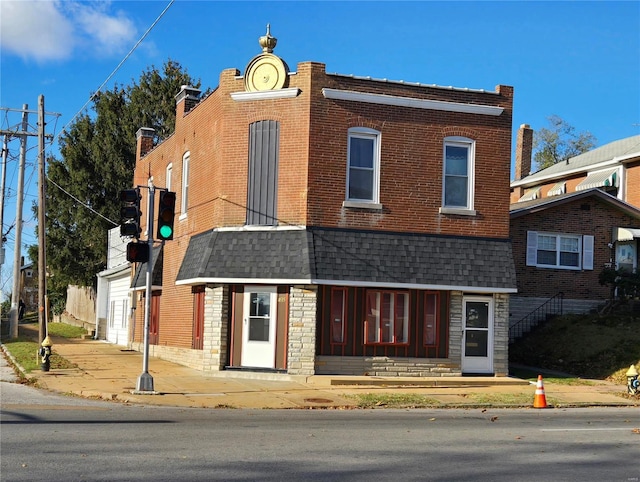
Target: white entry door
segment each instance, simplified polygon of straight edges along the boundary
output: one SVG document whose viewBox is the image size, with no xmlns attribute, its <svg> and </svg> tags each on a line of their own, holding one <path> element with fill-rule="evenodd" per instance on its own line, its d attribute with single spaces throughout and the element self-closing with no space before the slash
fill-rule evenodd
<svg viewBox="0 0 640 482">
<path fill-rule="evenodd" d="M 461 369 L 463 373 L 493 374 L 493 332 L 494 316 L 493 299 L 489 297 L 469 296 L 463 298 L 463 339 Z"/>
<path fill-rule="evenodd" d="M 243 336 L 241 362 L 242 366 L 247 367 L 275 368 L 276 330 L 277 292 L 275 287 L 248 287 L 245 291 L 243 317 Z"/>
</svg>

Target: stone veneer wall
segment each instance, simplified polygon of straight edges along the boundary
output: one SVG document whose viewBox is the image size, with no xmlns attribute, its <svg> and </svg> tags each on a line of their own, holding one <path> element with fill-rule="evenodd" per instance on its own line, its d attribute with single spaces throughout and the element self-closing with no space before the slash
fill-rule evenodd
<svg viewBox="0 0 640 482">
<path fill-rule="evenodd" d="M 449 318 L 449 337 L 448 360 L 457 367 L 458 373 L 461 373 L 462 347 L 462 330 L 463 308 L 463 293 L 459 291 L 450 291 Z"/>
<path fill-rule="evenodd" d="M 158 358 L 183 365 L 193 369 L 202 370 L 203 366 L 203 350 L 199 350 L 160 345 L 149 345 L 149 356 Z M 140 342 L 133 342 L 131 348 L 131 349 L 144 353 L 144 343 Z M 153 361 L 150 361 L 151 371 L 153 371 Z"/>
<path fill-rule="evenodd" d="M 175 347 L 160 345 L 149 345 L 149 356 L 158 358 L 183 365 L 206 372 L 217 372 L 223 370 L 227 359 L 227 324 L 229 305 L 229 295 L 230 291 L 227 286 L 215 286 L 205 288 L 205 298 L 203 344 L 202 350 Z M 132 343 L 131 349 L 144 353 L 144 343 L 139 342 Z"/>
<path fill-rule="evenodd" d="M 494 294 L 494 353 L 493 364 L 495 376 L 508 376 L 509 367 L 508 358 L 509 322 L 509 294 Z"/>
<path fill-rule="evenodd" d="M 206 372 L 217 372 L 223 370 L 227 361 L 228 337 L 228 326 L 230 290 L 228 286 L 219 285 L 221 286 L 206 287 L 205 294 L 203 345 L 203 370 Z"/>
<path fill-rule="evenodd" d="M 289 316 L 287 362 L 287 373 L 294 375 L 313 375 L 315 371 L 316 320 L 317 312 L 317 298 L 318 294 L 317 287 L 313 286 L 306 287 L 292 286 L 290 290 L 289 301 Z"/>
<path fill-rule="evenodd" d="M 455 366 L 447 359 L 434 359 L 394 357 L 353 357 L 331 356 L 318 356 L 316 374 L 321 375 L 382 376 L 391 377 L 395 376 L 408 377 L 437 377 L 460 376 L 459 366 Z"/>
</svg>

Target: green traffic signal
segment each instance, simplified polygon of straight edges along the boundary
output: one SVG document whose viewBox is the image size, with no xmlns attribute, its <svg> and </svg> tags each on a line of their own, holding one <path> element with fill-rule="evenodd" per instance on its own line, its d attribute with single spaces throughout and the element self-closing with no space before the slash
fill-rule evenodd
<svg viewBox="0 0 640 482">
<path fill-rule="evenodd" d="M 173 230 L 171 226 L 165 225 L 164 225 L 159 228 L 159 234 L 160 234 L 159 238 L 164 239 L 172 239 Z"/>
<path fill-rule="evenodd" d="M 158 223 L 157 232 L 157 238 L 160 240 L 169 240 L 173 239 L 174 231 L 173 227 L 175 214 L 176 193 L 168 191 L 160 191 L 159 210 L 157 222 Z"/>
</svg>

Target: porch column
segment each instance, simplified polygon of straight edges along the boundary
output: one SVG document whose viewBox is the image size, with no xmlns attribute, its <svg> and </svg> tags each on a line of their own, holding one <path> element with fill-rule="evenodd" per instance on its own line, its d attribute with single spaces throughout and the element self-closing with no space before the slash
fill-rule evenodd
<svg viewBox="0 0 640 482">
<path fill-rule="evenodd" d="M 223 370 L 227 359 L 228 320 L 229 306 L 229 287 L 224 285 L 218 286 L 208 286 L 205 290 L 204 324 L 203 335 L 203 372 L 217 372 Z"/>
<path fill-rule="evenodd" d="M 287 353 L 287 373 L 297 375 L 313 375 L 315 371 L 316 320 L 317 312 L 317 298 L 318 294 L 317 287 L 313 286 L 305 287 L 294 286 L 290 288 L 289 307 L 289 329 Z"/>
<path fill-rule="evenodd" d="M 493 361 L 494 367 L 494 374 L 497 376 L 508 376 L 508 353 L 509 331 L 509 294 L 494 294 L 494 301 L 495 310 L 494 317 L 494 357 Z"/>
<path fill-rule="evenodd" d="M 459 291 L 454 291 L 450 293 L 450 304 L 449 308 L 450 312 L 449 329 L 449 346 L 448 355 L 449 360 L 457 366 L 457 370 L 461 371 L 462 355 L 462 341 L 463 319 L 463 293 Z"/>
</svg>

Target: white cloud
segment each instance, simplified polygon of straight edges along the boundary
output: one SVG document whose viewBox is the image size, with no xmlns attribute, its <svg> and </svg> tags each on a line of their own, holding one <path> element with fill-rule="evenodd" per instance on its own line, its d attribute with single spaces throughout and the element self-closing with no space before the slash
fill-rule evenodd
<svg viewBox="0 0 640 482">
<path fill-rule="evenodd" d="M 123 11 L 110 13 L 111 2 L 93 1 L 89 2 L 49 0 L 42 1 L 26 0 L 0 0 L 1 49 L 26 59 L 33 59 L 37 61 L 62 60 L 69 58 L 75 53 L 102 57 L 126 52 L 135 42 L 137 33 L 133 23 Z"/>
<path fill-rule="evenodd" d="M 38 61 L 64 59 L 70 56 L 74 47 L 73 24 L 59 12 L 56 3 L 49 1 L 3 0 L 0 3 L 0 41 L 2 50 L 12 53 L 25 59 L 34 59 Z"/>
</svg>

